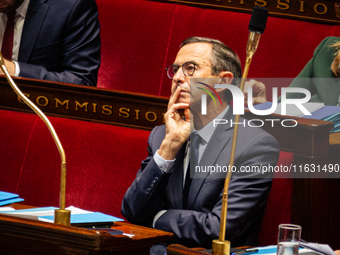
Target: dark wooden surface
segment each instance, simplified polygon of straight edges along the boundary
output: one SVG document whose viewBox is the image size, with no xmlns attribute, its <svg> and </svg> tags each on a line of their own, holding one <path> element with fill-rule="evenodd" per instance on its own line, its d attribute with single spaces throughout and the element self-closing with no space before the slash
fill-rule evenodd
<svg viewBox="0 0 340 255">
<path fill-rule="evenodd" d="M 152 245 L 158 242 L 169 240 L 173 237 L 172 233 L 162 231 L 122 222 L 118 222 L 111 228 L 113 228 L 135 236 L 131 238 L 124 235 L 113 235 L 109 234 L 105 231 L 90 230 L 82 228 L 57 224 L 43 222 L 15 217 L 0 215 L 0 238 L 1 242 L 0 249 L 0 254 L 119 254 L 123 255 L 130 254 L 149 254 L 149 250 Z M 20 206 L 18 203 L 11 206 L 18 209 L 26 208 L 26 206 Z"/>
<path fill-rule="evenodd" d="M 340 19 L 337 13 L 339 10 L 334 0 L 320 0 L 298 1 L 278 1 L 260 0 L 248 1 L 250 0 L 225 1 L 215 0 L 217 1 L 195 0 L 152 0 L 155 1 L 173 3 L 196 6 L 203 8 L 227 10 L 251 13 L 255 5 L 264 7 L 269 10 L 269 15 L 272 16 L 294 19 L 313 21 L 319 23 L 340 24 Z"/>
<path fill-rule="evenodd" d="M 203 248 L 189 248 L 182 245 L 176 244 L 172 244 L 168 246 L 167 251 L 167 255 L 203 255 L 210 254 L 212 253 L 203 252 L 207 250 Z"/>
<path fill-rule="evenodd" d="M 135 128 L 151 130 L 154 126 L 163 124 L 163 114 L 166 112 L 168 99 L 167 98 L 141 94 L 109 90 L 99 88 L 69 84 L 23 78 L 15 78 L 14 80 L 23 93 L 47 115 L 90 121 Z M 17 98 L 18 97 L 8 84 L 4 76 L 0 76 L 0 109 L 19 111 L 33 113 L 31 109 Z"/>
</svg>

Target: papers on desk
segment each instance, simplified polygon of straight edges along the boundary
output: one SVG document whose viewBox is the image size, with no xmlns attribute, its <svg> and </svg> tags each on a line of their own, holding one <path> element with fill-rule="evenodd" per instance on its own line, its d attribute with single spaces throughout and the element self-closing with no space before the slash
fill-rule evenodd
<svg viewBox="0 0 340 255">
<path fill-rule="evenodd" d="M 287 116 L 299 117 L 311 119 L 317 119 L 322 120 L 329 121 L 334 123 L 334 129 L 330 131 L 331 133 L 338 132 L 340 131 L 340 107 L 336 106 L 326 106 L 322 103 L 306 103 L 304 104 L 303 104 L 306 108 L 312 115 L 303 115 L 301 111 L 294 105 L 288 105 L 287 112 Z M 255 105 L 254 108 L 260 110 L 265 110 L 270 108 L 272 104 L 271 102 L 266 102 L 266 103 Z M 280 114 L 281 114 L 281 104 L 279 103 L 275 112 L 273 113 Z"/>
<path fill-rule="evenodd" d="M 308 249 L 315 251 L 322 254 L 329 255 L 335 255 L 334 251 L 332 250 L 328 244 L 311 243 L 303 241 L 300 241 L 300 246 L 301 246 Z"/>
<path fill-rule="evenodd" d="M 20 202 L 25 200 L 21 198 L 20 198 L 18 194 L 11 193 L 2 191 L 0 191 L 0 206 L 7 205 L 13 203 L 15 203 Z"/>
<path fill-rule="evenodd" d="M 309 117 L 312 115 L 306 115 L 306 116 L 304 114 L 297 106 L 292 104 L 288 104 L 286 110 L 286 116 L 301 117 L 305 116 L 307 119 Z M 325 107 L 324 103 L 315 103 L 310 102 L 302 104 L 310 113 L 312 113 L 321 109 Z M 268 109 L 272 106 L 272 102 L 266 102 L 266 103 L 255 105 L 254 108 L 258 110 L 264 110 Z M 276 110 L 273 113 L 282 115 L 281 114 L 281 103 L 278 103 L 277 106 Z M 337 110 L 340 111 L 340 108 Z M 329 113 L 327 116 L 330 115 Z"/>
<path fill-rule="evenodd" d="M 295 105 L 291 104 L 290 104 L 288 104 L 286 110 L 286 115 L 288 116 L 301 117 L 306 115 Z M 307 103 L 301 104 L 311 113 L 312 113 L 324 107 L 325 107 L 324 103 L 315 103 L 309 102 L 311 103 Z M 275 109 L 274 113 L 279 114 L 281 114 L 281 103 L 279 103 L 276 110 Z M 307 114 L 306 116 L 308 116 Z"/>
<path fill-rule="evenodd" d="M 300 245 L 299 254 L 304 255 L 318 255 L 322 254 L 327 255 L 335 255 L 334 251 L 328 246 L 330 245 L 325 244 L 309 243 L 304 241 L 300 241 Z M 277 245 L 271 245 L 269 246 L 261 247 L 257 247 L 255 248 L 259 251 L 257 253 L 253 253 L 253 255 L 276 255 L 277 253 Z"/>
<path fill-rule="evenodd" d="M 123 221 L 123 219 L 119 218 L 113 216 L 98 212 L 94 212 L 85 210 L 72 206 L 65 208 L 71 211 L 71 225 L 77 226 L 86 225 L 90 225 L 107 224 L 119 221 Z M 53 207 L 42 207 L 40 208 L 35 208 L 18 210 L 0 211 L 0 213 L 4 213 L 11 216 L 26 218 L 36 220 L 54 223 L 54 210 L 59 208 Z"/>
</svg>

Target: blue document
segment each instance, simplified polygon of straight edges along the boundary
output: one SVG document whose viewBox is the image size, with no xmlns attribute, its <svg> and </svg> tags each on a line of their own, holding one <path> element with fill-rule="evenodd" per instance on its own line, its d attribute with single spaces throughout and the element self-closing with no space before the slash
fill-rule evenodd
<svg viewBox="0 0 340 255">
<path fill-rule="evenodd" d="M 24 199 L 17 197 L 19 198 L 14 198 L 5 200 L 1 200 L 0 202 L 0 206 L 7 205 L 12 203 L 16 203 L 19 202 L 24 201 Z"/>
<path fill-rule="evenodd" d="M 327 120 L 326 118 L 335 114 L 339 114 L 340 112 L 340 107 L 336 106 L 324 106 L 324 107 L 316 111 L 311 113 L 312 115 L 303 116 L 303 118 L 317 119 L 331 121 L 333 120 Z"/>
<path fill-rule="evenodd" d="M 103 223 L 120 221 L 124 221 L 123 219 L 113 216 L 98 212 L 91 212 L 93 213 L 76 214 L 72 214 L 71 212 L 71 224 L 79 224 L 98 223 Z M 50 216 L 39 216 L 39 220 L 40 218 L 47 219 L 53 221 L 54 221 L 54 216 L 52 215 Z"/>
<path fill-rule="evenodd" d="M 8 192 L 0 191 L 0 206 L 7 205 L 13 203 L 24 201 L 25 200 L 21 198 L 20 199 L 18 194 L 16 194 Z"/>
<path fill-rule="evenodd" d="M 310 113 L 313 115 L 308 115 L 302 116 L 302 118 L 315 119 L 323 120 L 333 122 L 334 124 L 334 129 L 330 131 L 331 133 L 338 132 L 340 131 L 340 107 L 338 106 L 324 106 L 321 108 Z M 272 104 L 271 102 L 267 102 L 265 103 L 259 104 L 254 106 L 255 109 L 260 110 L 265 110 L 270 108 Z"/>
<path fill-rule="evenodd" d="M 10 199 L 15 198 L 20 196 L 17 194 L 12 193 L 8 192 L 0 191 L 0 201 L 8 199 Z"/>
<path fill-rule="evenodd" d="M 72 211 L 71 212 L 71 224 L 75 224 L 82 225 L 80 224 L 89 225 L 96 225 L 109 223 L 112 225 L 113 222 L 124 221 L 123 219 L 113 216 L 98 212 L 93 212 L 84 210 L 72 206 L 65 209 Z M 19 210 L 9 211 L 3 211 L 0 213 L 6 213 L 12 216 L 16 216 L 25 217 L 25 215 L 30 218 L 35 217 L 35 219 L 47 222 L 54 222 L 54 212 L 57 207 L 40 207 L 36 208 L 24 209 Z"/>
</svg>

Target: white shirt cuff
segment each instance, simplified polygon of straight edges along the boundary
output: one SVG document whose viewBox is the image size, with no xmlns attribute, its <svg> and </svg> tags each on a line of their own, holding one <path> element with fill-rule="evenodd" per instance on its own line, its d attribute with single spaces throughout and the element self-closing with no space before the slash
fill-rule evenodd
<svg viewBox="0 0 340 255">
<path fill-rule="evenodd" d="M 161 170 L 165 173 L 171 173 L 172 171 L 172 167 L 175 161 L 175 159 L 171 160 L 166 160 L 161 157 L 158 152 L 158 150 L 157 150 L 154 156 L 154 160 L 155 162 Z"/>
<path fill-rule="evenodd" d="M 154 229 L 155 227 L 156 222 L 159 218 L 160 217 L 166 212 L 168 211 L 166 210 L 162 210 L 160 211 L 155 215 L 152 226 L 153 226 Z"/>
<path fill-rule="evenodd" d="M 19 76 L 20 70 L 19 64 L 15 61 L 13 61 L 15 65 L 15 72 L 14 76 L 17 77 Z"/>
</svg>

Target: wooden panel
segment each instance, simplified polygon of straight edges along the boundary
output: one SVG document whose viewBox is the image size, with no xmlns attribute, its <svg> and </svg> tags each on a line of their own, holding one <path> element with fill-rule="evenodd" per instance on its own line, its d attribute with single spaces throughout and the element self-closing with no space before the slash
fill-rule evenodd
<svg viewBox="0 0 340 255">
<path fill-rule="evenodd" d="M 0 253 L 3 254 L 123 254 L 149 254 L 149 250 L 152 245 L 158 242 L 168 240 L 174 237 L 172 233 L 157 230 L 121 222 L 117 223 L 113 228 L 136 236 L 131 238 L 123 235 L 111 235 L 104 231 L 91 230 L 75 227 L 37 221 L 2 215 L 0 215 L 0 236 L 1 240 Z"/>
<path fill-rule="evenodd" d="M 172 244 L 168 246 L 167 251 L 167 255 L 198 255 L 211 254 L 211 252 L 209 253 L 203 248 L 189 248 L 182 245 L 174 244 Z"/>
<path fill-rule="evenodd" d="M 273 16 L 282 17 L 293 19 L 307 20 L 316 22 L 325 23 L 336 24 L 340 23 L 340 2 L 329 0 L 311 0 L 307 1 L 303 0 L 297 1 L 287 1 L 278 0 L 274 1 L 266 0 L 227 0 L 223 1 L 219 0 L 205 1 L 207 0 L 153 0 L 155 1 L 177 3 L 215 9 L 247 12 L 251 12 L 254 6 L 259 6 L 266 7 L 269 11 L 269 15 Z"/>
<path fill-rule="evenodd" d="M 63 117 L 104 123 L 150 130 L 155 126 L 163 123 L 163 114 L 166 112 L 168 99 L 166 98 L 126 92 L 109 90 L 91 87 L 45 81 L 30 79 L 16 78 L 15 81 L 17 85 L 27 97 L 41 109 L 47 115 Z M 17 95 L 13 91 L 5 78 L 0 75 L 0 108 L 4 109 L 27 112 L 33 112 L 30 108 L 18 99 Z"/>
</svg>

